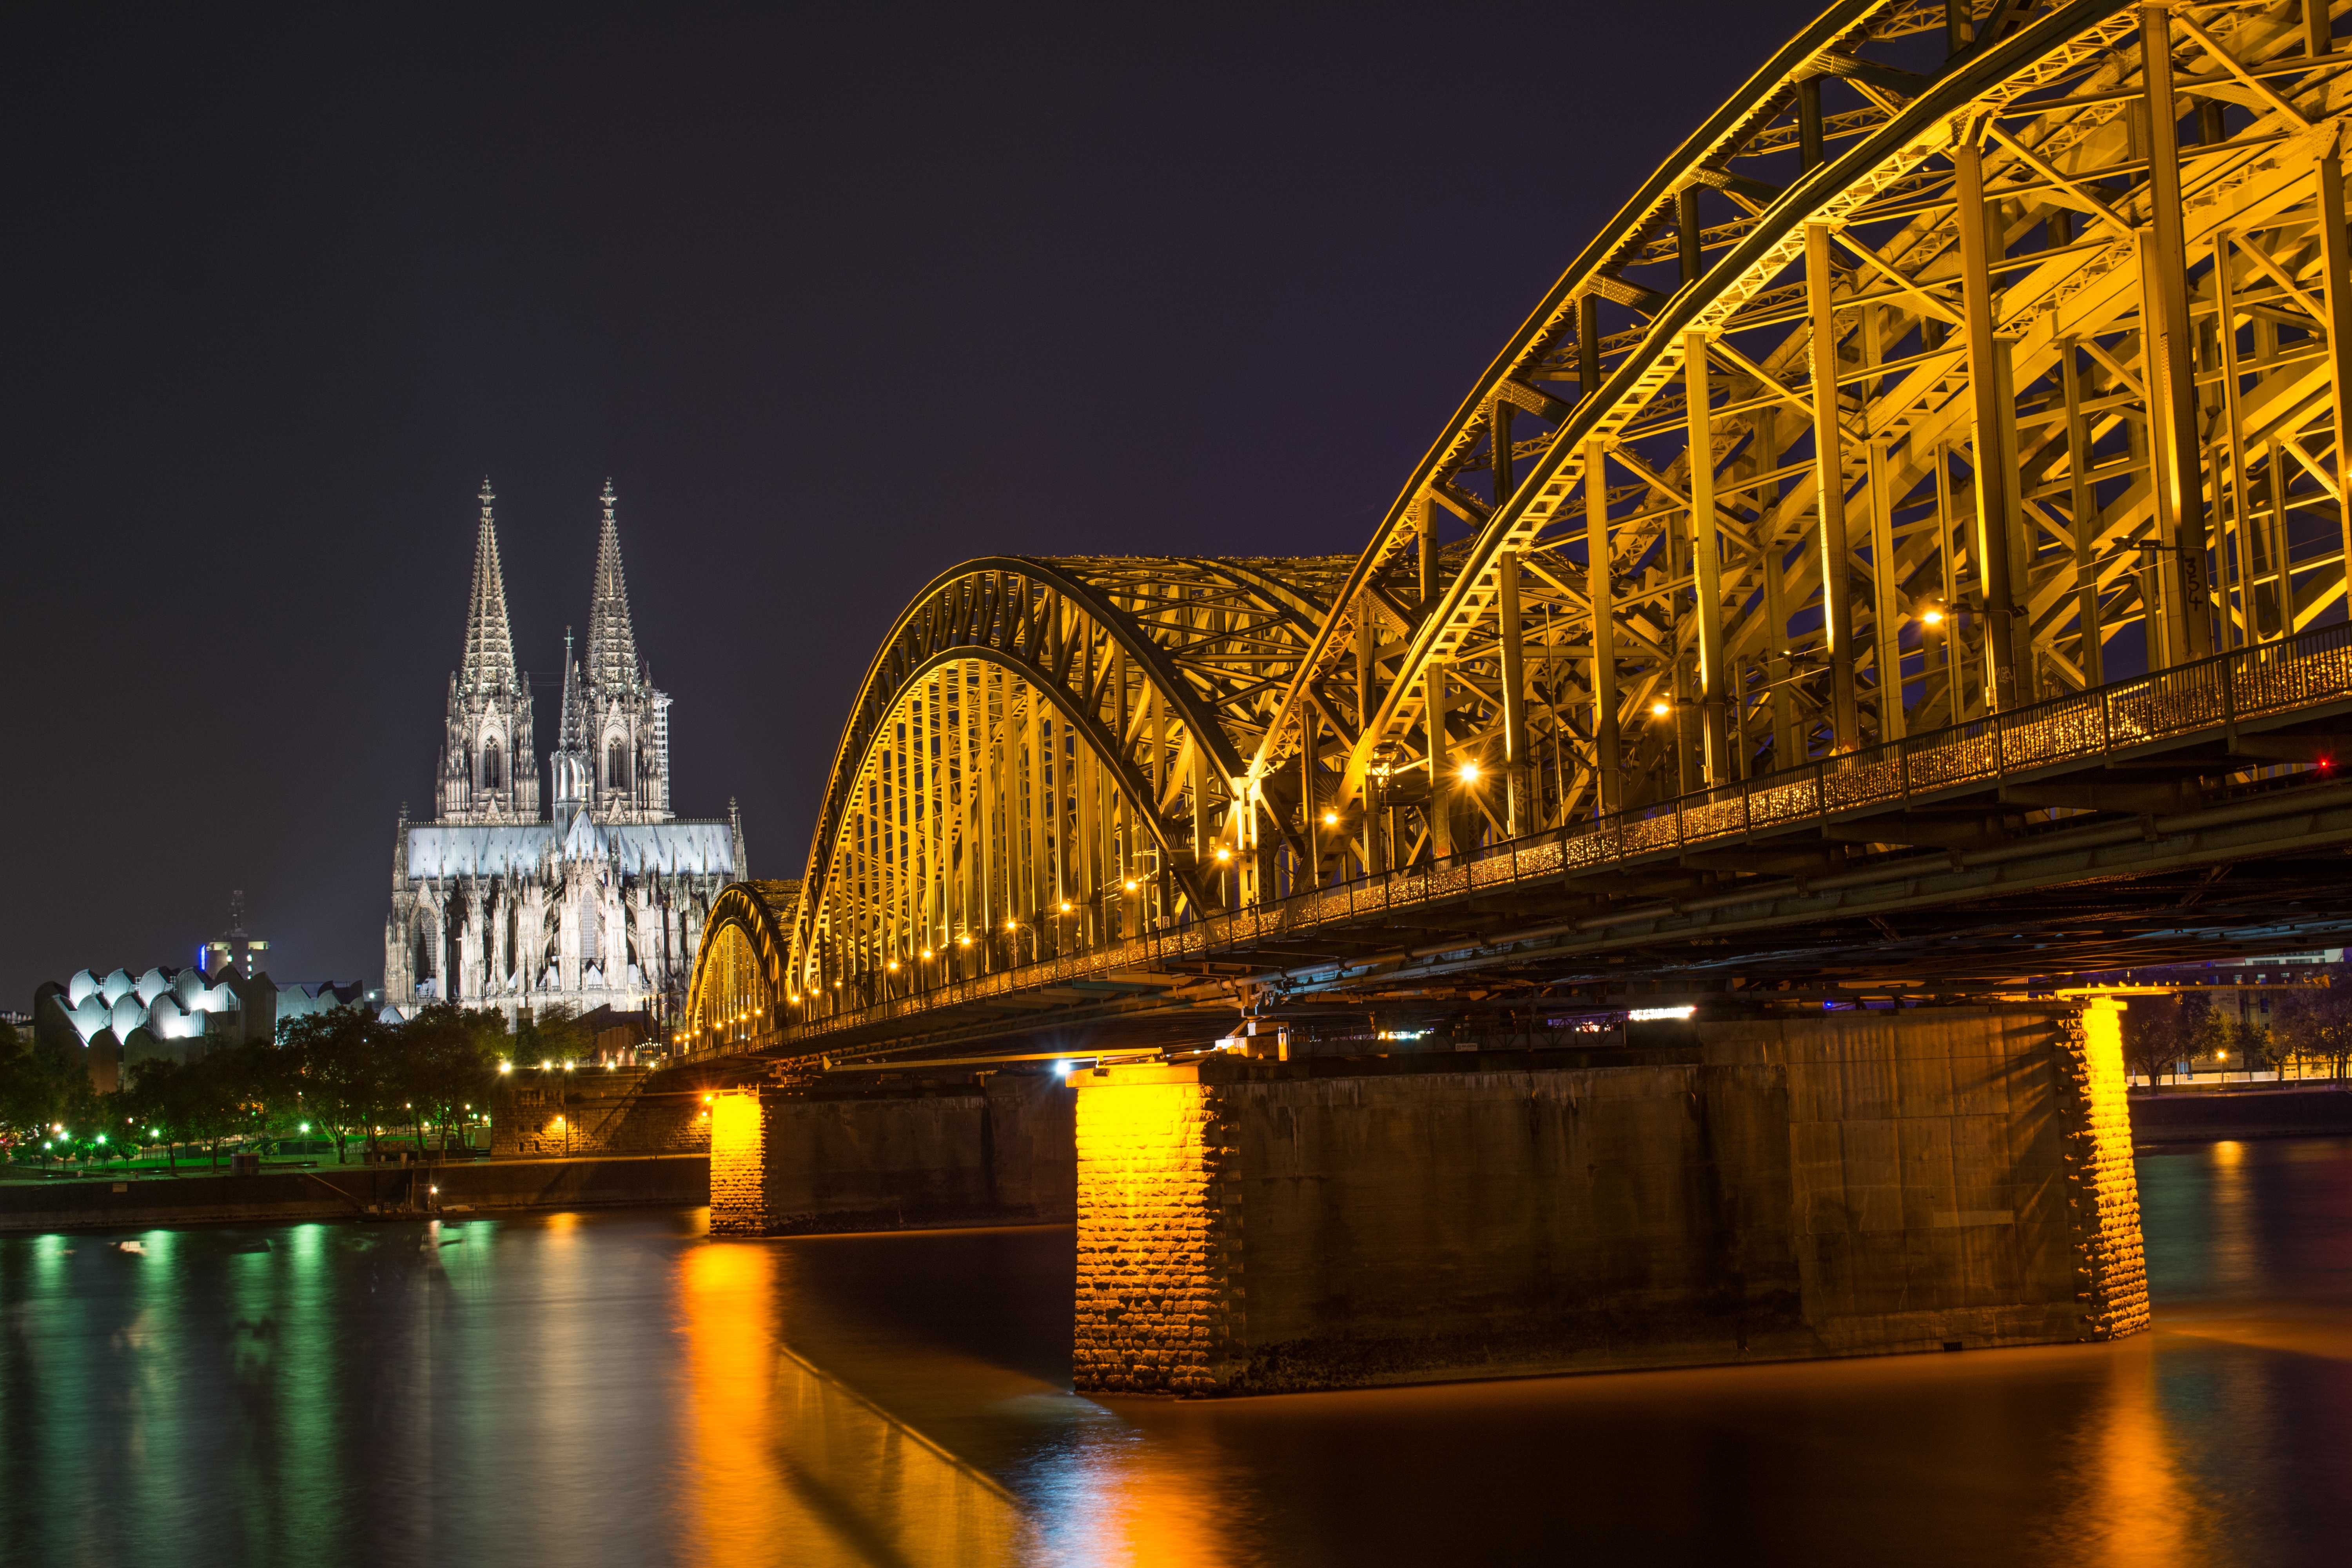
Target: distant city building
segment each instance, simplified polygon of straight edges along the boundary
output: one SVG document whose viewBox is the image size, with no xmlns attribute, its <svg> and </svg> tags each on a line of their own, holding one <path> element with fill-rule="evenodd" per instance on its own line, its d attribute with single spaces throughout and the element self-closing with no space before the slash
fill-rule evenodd
<svg viewBox="0 0 2352 1568">
<path fill-rule="evenodd" d="M 248 978 L 260 972 L 262 964 L 261 955 L 267 952 L 269 942 L 251 937 L 244 929 L 244 901 L 242 889 L 235 889 L 231 895 L 229 929 L 218 939 L 198 945 L 195 967 L 211 973 L 234 966 L 237 973 Z"/>
<path fill-rule="evenodd" d="M 531 695 L 514 657 L 488 483 L 484 482 L 461 664 L 450 679 L 432 821 L 411 822 L 404 806 L 394 838 L 392 909 L 385 927 L 386 1005 L 404 1016 L 438 999 L 516 1013 L 562 1004 L 581 1011 L 671 1012 L 682 994 L 706 912 L 721 888 L 743 876 L 744 837 L 731 800 L 727 819 L 681 820 L 672 814 L 667 695 L 654 687 L 637 654 L 622 565 L 613 485 L 605 484 L 586 646 L 578 658 L 567 630 L 557 741 L 551 753 L 545 809 L 535 753 Z"/>
<path fill-rule="evenodd" d="M 281 1024 L 299 1016 L 371 1000 L 369 988 L 359 981 L 277 984 L 264 973 L 247 976 L 231 965 L 215 969 L 152 967 L 135 975 L 122 967 L 105 973 L 88 968 L 61 982 L 44 983 L 35 993 L 32 1024 L 37 1042 L 63 1046 L 80 1057 L 100 1091 L 117 1089 L 127 1068 L 155 1056 L 185 1061 L 220 1044 L 274 1039 Z"/>
</svg>

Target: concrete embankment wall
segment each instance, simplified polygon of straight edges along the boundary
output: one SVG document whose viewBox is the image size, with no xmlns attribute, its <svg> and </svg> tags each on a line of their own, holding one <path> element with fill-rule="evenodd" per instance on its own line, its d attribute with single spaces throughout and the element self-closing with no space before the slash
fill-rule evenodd
<svg viewBox="0 0 2352 1568">
<path fill-rule="evenodd" d="M 2131 1094 L 2130 1106 L 2134 1139 L 2140 1143 L 2191 1142 L 2314 1135 L 2352 1136 L 2352 1090 L 2340 1084 L 2231 1090 L 2177 1089 Z"/>
<path fill-rule="evenodd" d="M 1219 1058 L 1191 1067 L 1119 1068 L 1084 1079 L 1078 1100 L 1077 1387 L 1086 1390 L 1224 1394 L 1579 1371 L 2088 1340 L 2134 1331 L 2147 1321 L 2130 1143 L 2114 1016 L 2039 1008 L 1830 1015 L 1695 1026 L 1681 1060 L 1618 1067 L 1551 1067 L 1535 1051 L 1464 1069 L 1441 1058 L 1273 1063 Z"/>
<path fill-rule="evenodd" d="M 225 1222 L 277 1223 L 356 1217 L 375 1209 L 430 1202 L 482 1212 L 644 1205 L 697 1206 L 709 1201 L 709 1162 L 699 1155 L 552 1161 L 526 1160 L 404 1167 L 325 1167 L 314 1172 L 271 1171 L 256 1176 L 201 1175 L 16 1183 L 0 1185 L 0 1233 L 106 1229 Z"/>
<path fill-rule="evenodd" d="M 817 1090 L 763 1088 L 720 1094 L 713 1104 L 711 1229 L 717 1234 L 774 1235 L 984 1224 L 1067 1222 L 1076 1214 L 1073 1090 L 1047 1072 L 990 1073 L 983 1083 L 864 1090 L 831 1085 Z"/>
<path fill-rule="evenodd" d="M 710 1124 L 702 1085 L 693 1075 L 676 1069 L 542 1068 L 527 1063 L 499 1077 L 492 1098 L 492 1153 L 499 1157 L 576 1158 L 597 1155 L 709 1153 Z"/>
</svg>

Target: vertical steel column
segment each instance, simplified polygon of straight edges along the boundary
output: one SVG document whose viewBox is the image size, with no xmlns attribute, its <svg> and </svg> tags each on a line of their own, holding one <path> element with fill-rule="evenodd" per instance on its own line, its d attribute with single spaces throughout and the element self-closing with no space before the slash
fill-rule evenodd
<svg viewBox="0 0 2352 1568">
<path fill-rule="evenodd" d="M 1084 946 L 1099 944 L 1100 889 L 1100 824 L 1098 809 L 1099 766 L 1092 746 L 1081 731 L 1075 735 L 1076 752 L 1072 760 L 1073 782 L 1077 797 L 1076 837 L 1076 859 L 1069 879 L 1069 896 L 1082 902 L 1083 916 L 1080 924 Z"/>
<path fill-rule="evenodd" d="M 1717 523 L 1706 333 L 1696 331 L 1685 333 L 1684 342 L 1687 444 L 1691 503 L 1689 521 L 1697 620 L 1698 700 L 1701 714 L 1704 780 L 1711 787 L 1729 779 L 1726 693 L 1731 683 L 1724 643 L 1720 542 Z"/>
<path fill-rule="evenodd" d="M 1369 587 L 1359 592 L 1355 601 L 1355 645 L 1357 688 L 1356 722 L 1359 735 L 1369 732 L 1373 712 L 1374 658 L 1378 634 L 1378 605 Z M 1362 793 L 1362 808 L 1360 813 L 1360 840 L 1358 848 L 1360 860 L 1368 874 L 1383 868 L 1377 864 L 1379 840 L 1369 785 Z"/>
<path fill-rule="evenodd" d="M 2180 606 L 2174 618 L 2183 636 L 2174 657 L 2193 661 L 2212 652 L 2211 604 L 2207 574 L 2207 531 L 2193 367 L 2194 330 L 2188 296 L 2176 110 L 2169 49 L 2169 5 L 2158 3 L 2141 5 L 2141 43 L 2149 137 L 2148 163 L 2153 229 L 2141 258 L 2151 271 L 2147 295 L 2156 308 L 2153 339 L 2143 358 L 2152 402 L 2160 395 L 2163 411 L 2152 423 L 2160 436 L 2153 453 L 2160 520 L 2169 524 L 2164 566 L 2167 602 Z"/>
<path fill-rule="evenodd" d="M 2086 687 L 2104 685 L 2102 637 L 2096 548 L 2101 530 L 2097 507 L 2089 477 L 2092 465 L 2089 422 L 2082 413 L 2081 377 L 2075 342 L 2070 336 L 2059 342 L 2059 363 L 2065 411 L 2078 621 L 2078 663 Z"/>
<path fill-rule="evenodd" d="M 998 714 L 1003 709 L 1003 724 L 1009 724 L 1009 702 L 1000 701 L 1005 687 L 1003 672 L 992 663 L 981 662 L 978 720 L 981 850 L 980 873 L 982 926 L 978 937 L 983 967 L 992 967 L 997 929 L 1011 903 L 999 873 L 1005 858 L 999 839 L 1005 821 L 1002 797 L 1005 772 L 1000 756 L 1003 731 Z"/>
<path fill-rule="evenodd" d="M 1433 856 L 1441 858 L 1453 853 L 1450 826 L 1450 800 L 1445 786 L 1445 773 L 1451 762 L 1447 731 L 1448 700 L 1447 668 L 1444 659 L 1433 657 L 1426 667 L 1424 678 L 1424 707 L 1426 724 L 1428 790 L 1427 816 Z"/>
<path fill-rule="evenodd" d="M 1676 199 L 1678 262 L 1681 284 L 1686 287 L 1697 281 L 1703 272 L 1702 227 L 1698 205 L 1699 186 L 1690 185 L 1678 192 Z"/>
<path fill-rule="evenodd" d="M 1164 698 L 1157 684 L 1147 678 L 1145 700 L 1149 705 L 1149 731 L 1151 740 L 1151 765 L 1149 771 L 1149 777 L 1154 798 L 1150 804 L 1151 815 L 1157 818 L 1168 793 L 1167 772 L 1168 767 L 1166 711 Z"/>
<path fill-rule="evenodd" d="M 1040 689 L 1034 681 L 1024 680 L 1024 715 L 1022 744 L 1025 756 L 1025 793 L 1022 801 L 1025 847 L 1022 855 L 1022 886 L 1015 911 L 1029 914 L 1034 921 L 1053 897 L 1046 884 L 1045 816 L 1048 808 L 1045 795 L 1045 725 Z"/>
<path fill-rule="evenodd" d="M 1587 524 L 1588 563 L 1586 587 L 1592 617 L 1591 689 L 1598 794 L 1603 813 L 1621 809 L 1622 785 L 1617 675 L 1613 644 L 1613 592 L 1612 581 L 1604 446 L 1597 439 L 1586 443 L 1582 461 Z"/>
<path fill-rule="evenodd" d="M 1580 401 L 1590 399 L 1598 393 L 1601 376 L 1599 300 L 1596 295 L 1586 293 L 1577 297 L 1577 336 Z"/>
<path fill-rule="evenodd" d="M 1316 783 L 1318 721 L 1311 707 L 1301 716 L 1300 794 L 1303 829 L 1302 840 L 1307 849 L 1303 878 L 1293 878 L 1296 891 L 1320 885 L 1323 837 L 1323 826 L 1316 797 Z"/>
<path fill-rule="evenodd" d="M 1500 647 L 1506 786 L 1506 826 L 1508 836 L 1515 837 L 1528 831 L 1533 819 L 1526 799 L 1528 791 L 1523 632 L 1520 605 L 1518 556 L 1507 547 L 1497 558 L 1497 610 Z"/>
<path fill-rule="evenodd" d="M 955 935 L 959 938 L 986 927 L 986 902 L 982 889 L 978 755 L 979 746 L 975 709 L 981 685 L 978 661 L 960 660 L 956 664 L 959 707 L 958 718 L 960 777 L 958 781 L 955 820 L 961 839 L 961 871 Z"/>
<path fill-rule="evenodd" d="M 1802 748 L 1798 744 L 1794 697 L 1790 683 L 1793 671 L 1786 596 L 1786 546 L 1775 539 L 1780 525 L 1780 508 L 1787 494 L 1785 481 L 1776 480 L 1758 495 L 1759 571 L 1762 578 L 1767 662 L 1766 668 L 1772 740 L 1772 766 L 1780 769 L 1802 761 Z M 1776 468 L 1787 447 L 1780 435 L 1782 415 L 1769 407 L 1759 416 L 1759 464 Z"/>
<path fill-rule="evenodd" d="M 1818 518 L 1822 549 L 1822 585 L 1824 637 L 1832 671 L 1832 751 L 1843 752 L 1858 749 L 1859 738 L 1852 640 L 1850 551 L 1845 520 L 1843 435 L 1839 421 L 1838 363 L 1827 225 L 1806 224 L 1806 269 L 1810 316 Z"/>
<path fill-rule="evenodd" d="M 1872 561 L 1874 643 L 1880 742 L 1901 738 L 1906 731 L 1900 632 L 1901 619 L 1899 569 L 1894 539 L 1893 499 L 1884 441 L 1870 425 L 1869 412 L 1881 389 L 1878 378 L 1873 376 L 1861 383 L 1864 414 L 1864 436 Z M 1875 304 L 1863 307 L 1864 367 L 1874 369 L 1883 360 L 1881 340 L 1885 309 Z"/>
<path fill-rule="evenodd" d="M 2289 565 L 2290 546 L 2286 504 L 2287 468 L 2280 440 L 2275 436 L 2266 443 L 2265 480 L 2264 488 L 2268 520 L 2265 540 L 2270 572 L 2275 575 L 2274 599 L 2279 637 L 2284 637 L 2294 634 L 2292 584 Z"/>
<path fill-rule="evenodd" d="M 1972 458 L 1978 503 L 1974 551 L 1985 611 L 1986 706 L 1992 711 L 2009 711 L 2026 700 L 2021 685 L 2014 623 L 2018 610 L 2012 586 L 2011 516 L 2017 510 L 2012 406 L 2008 398 L 2005 344 L 1997 340 L 1989 270 L 1989 249 L 1980 148 L 1971 142 L 1951 150 L 1958 174 L 1957 191 L 1964 306 L 1973 407 Z"/>
<path fill-rule="evenodd" d="M 2237 346 L 2235 291 L 2231 275 L 2231 232 L 2226 227 L 2217 230 L 2213 241 L 2217 345 L 2221 374 L 2221 434 L 2226 443 L 2226 457 L 2215 478 L 2216 524 L 2224 531 L 2225 560 L 2233 560 L 2237 598 L 2236 616 L 2231 614 L 2230 584 L 2220 583 L 2224 638 L 2242 647 L 2261 641 L 2255 587 L 2255 545 L 2252 513 L 2248 498 L 2248 468 L 2239 377 L 2241 370 Z M 2220 508 L 2225 473 L 2230 499 L 2226 514 Z"/>
<path fill-rule="evenodd" d="M 2352 464 L 2347 464 L 2347 413 L 2352 413 L 2352 244 L 2347 244 L 2343 171 L 2333 141 L 2318 159 L 2315 173 L 2324 289 L 2323 301 L 2335 430 L 2336 468 L 2340 534 L 2347 584 L 2352 584 Z M 2292 593 L 2284 553 L 2281 562 L 2283 623 L 2287 633 L 2294 631 Z M 2274 470 L 2273 488 L 2284 492 L 2284 479 Z"/>
<path fill-rule="evenodd" d="M 1415 502 L 1418 514 L 1418 602 L 1423 606 L 1430 605 L 1436 595 L 1437 569 L 1437 548 L 1434 535 L 1437 507 L 1425 494 Z"/>
<path fill-rule="evenodd" d="M 1508 400 L 1498 396 L 1489 405 L 1490 456 L 1493 476 L 1494 506 L 1499 510 L 1509 499 L 1515 489 L 1515 462 L 1512 446 L 1512 430 L 1517 409 Z"/>
<path fill-rule="evenodd" d="M 1185 744 L 1191 763 L 1189 776 L 1192 800 L 1193 855 L 1196 873 L 1204 890 L 1213 887 L 1213 873 L 1211 816 L 1208 790 L 1207 752 L 1201 736 L 1190 732 L 1190 724 Z"/>
</svg>

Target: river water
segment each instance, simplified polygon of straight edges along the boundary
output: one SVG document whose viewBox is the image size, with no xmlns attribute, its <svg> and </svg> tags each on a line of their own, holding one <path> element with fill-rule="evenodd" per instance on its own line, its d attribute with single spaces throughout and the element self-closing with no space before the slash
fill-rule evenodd
<svg viewBox="0 0 2352 1568">
<path fill-rule="evenodd" d="M 1029 1229 L 742 1242 L 707 1239 L 699 1211 L 0 1239 L 0 1562 L 52 1564 L 1129 1564 L 1566 1563 L 2340 1563 L 2352 1558 L 2352 1141 L 2291 1141 L 2191 1147 L 2139 1162 L 2158 1329 L 2126 1343 L 1195 1403 L 1087 1400 L 1068 1393 L 1070 1231 Z"/>
</svg>

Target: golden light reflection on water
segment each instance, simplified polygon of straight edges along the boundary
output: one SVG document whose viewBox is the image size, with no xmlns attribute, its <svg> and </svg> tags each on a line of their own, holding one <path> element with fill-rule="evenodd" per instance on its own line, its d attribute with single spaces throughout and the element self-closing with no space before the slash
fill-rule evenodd
<svg viewBox="0 0 2352 1568">
<path fill-rule="evenodd" d="M 1239 1489 L 1228 1486 L 1233 1459 L 1210 1425 L 1186 1431 L 1154 1433 L 1152 1441 L 1138 1442 L 1130 1430 L 1106 1431 L 1082 1446 L 1071 1468 L 1071 1483 L 1062 1488 L 1042 1524 L 1041 1561 L 1054 1563 L 1122 1568 L 1214 1568 L 1260 1558 L 1246 1530 L 1235 1530 L 1229 1505 Z"/>
<path fill-rule="evenodd" d="M 2352 1493 L 2340 1481 L 2352 1418 L 2352 1141 L 2249 1143 L 2142 1159 L 2159 1286 L 2157 1331 L 2116 1343 L 1185 1403 L 1082 1399 L 1067 1392 L 1068 1233 L 1040 1230 L 712 1242 L 690 1215 L 585 1215 L 552 1221 L 272 1229 L 267 1254 L 215 1230 L 118 1238 L 0 1237 L 0 1405 L 13 1420 L 0 1466 L 0 1562 L 271 1563 L 286 1541 L 357 1542 L 355 1560 L 562 1562 L 589 1568 L 760 1563 L 1213 1568 L 1255 1563 L 1885 1563 L 2025 1568 L 2335 1560 L 2352 1533 Z"/>
<path fill-rule="evenodd" d="M 2158 1366 L 2151 1344 L 2144 1338 L 2104 1351 L 2107 1364 L 2102 1384 L 2066 1442 L 2068 1459 L 2061 1468 L 2063 1493 L 2075 1500 L 2056 1515 L 2052 1534 L 2054 1559 L 2095 1568 L 2160 1568 L 2201 1561 L 2202 1511 L 2192 1491 L 2183 1486 L 2173 1442 L 2158 1401 Z"/>
<path fill-rule="evenodd" d="M 972 1568 L 1023 1562 L 1024 1524 L 1017 1506 L 1003 1489 L 784 1346 L 777 1320 L 779 1249 L 768 1244 L 714 1242 L 688 1250 L 680 1265 L 679 1300 L 688 1359 L 685 1468 L 676 1492 L 689 1509 L 688 1560 L 718 1565 L 788 1561 L 799 1564 L 903 1563 Z"/>
</svg>

